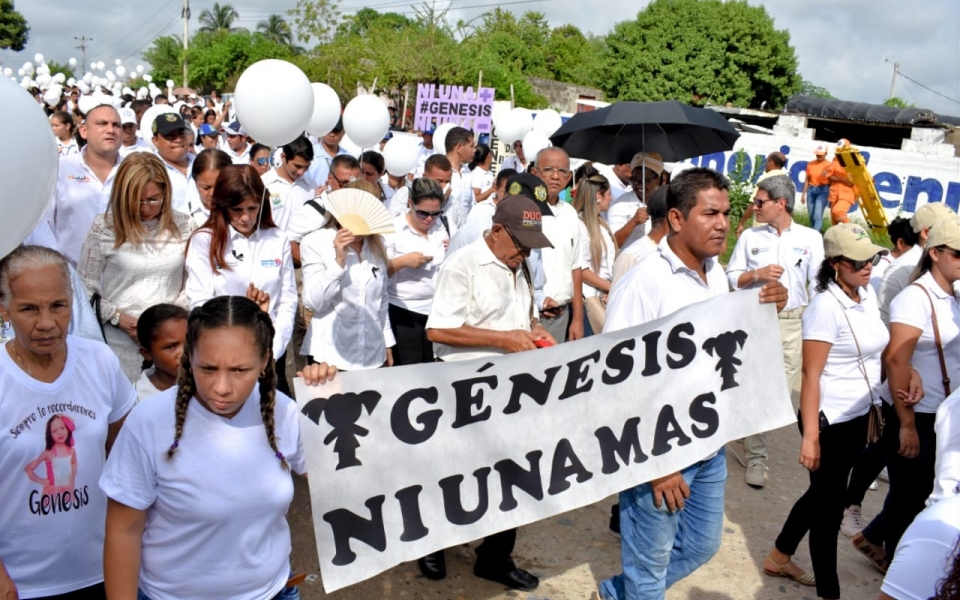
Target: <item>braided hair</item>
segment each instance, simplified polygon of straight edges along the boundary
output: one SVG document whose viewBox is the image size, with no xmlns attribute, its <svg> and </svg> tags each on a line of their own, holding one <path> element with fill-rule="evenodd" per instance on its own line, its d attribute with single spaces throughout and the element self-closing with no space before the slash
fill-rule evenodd
<svg viewBox="0 0 960 600">
<path fill-rule="evenodd" d="M 205 331 L 227 327 L 238 327 L 247 329 L 254 335 L 255 343 L 260 355 L 267 357 L 266 365 L 259 377 L 260 410 L 269 445 L 285 470 L 289 470 L 289 466 L 282 452 L 278 449 L 275 432 L 275 399 L 277 376 L 272 351 L 274 328 L 269 315 L 250 299 L 239 296 L 220 296 L 191 311 L 188 321 L 187 333 L 178 376 L 178 390 L 175 405 L 175 433 L 173 442 L 167 452 L 167 458 L 172 459 L 179 445 L 189 404 L 197 391 L 190 361 L 191 356 L 200 338 Z"/>
</svg>

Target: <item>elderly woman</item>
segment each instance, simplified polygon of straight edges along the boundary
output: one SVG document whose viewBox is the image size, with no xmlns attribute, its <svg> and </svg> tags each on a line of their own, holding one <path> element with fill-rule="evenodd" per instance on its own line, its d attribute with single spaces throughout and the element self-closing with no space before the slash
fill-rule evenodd
<svg viewBox="0 0 960 600">
<path fill-rule="evenodd" d="M 104 344 L 66 334 L 71 317 L 72 292 L 66 259 L 54 250 L 39 246 L 20 246 L 0 261 L 0 314 L 17 335 L 0 352 L 0 423 L 5 434 L 0 437 L 0 486 L 4 498 L 0 510 L 0 598 L 66 598 L 79 600 L 104 598 L 102 561 L 107 498 L 98 485 L 108 452 L 137 395 L 121 369 L 117 357 Z"/>
<path fill-rule="evenodd" d="M 96 217 L 81 250 L 78 271 L 90 296 L 99 299 L 99 316 L 104 327 L 106 341 L 118 356 L 125 374 L 132 383 L 138 380 L 142 363 L 136 332 L 138 316 L 148 307 L 162 303 L 177 303 L 185 306 L 184 287 L 184 256 L 188 239 L 195 226 L 190 216 L 172 210 L 172 187 L 163 161 L 151 153 L 134 153 L 123 160 L 116 175 L 107 212 Z"/>
</svg>

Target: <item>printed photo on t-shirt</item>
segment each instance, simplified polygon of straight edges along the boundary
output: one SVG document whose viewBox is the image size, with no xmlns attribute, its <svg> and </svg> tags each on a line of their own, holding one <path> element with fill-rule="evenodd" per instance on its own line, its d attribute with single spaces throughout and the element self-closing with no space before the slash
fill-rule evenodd
<svg viewBox="0 0 960 600">
<path fill-rule="evenodd" d="M 30 495 L 30 505 L 35 512 L 45 514 L 69 507 L 78 508 L 87 503 L 86 494 L 82 491 L 77 490 L 76 483 L 78 464 L 74 435 L 76 428 L 75 422 L 67 414 L 55 413 L 47 420 L 45 432 L 45 446 L 35 459 L 31 460 L 26 466 L 24 470 L 28 479 L 39 486 L 41 490 L 34 490 Z"/>
</svg>

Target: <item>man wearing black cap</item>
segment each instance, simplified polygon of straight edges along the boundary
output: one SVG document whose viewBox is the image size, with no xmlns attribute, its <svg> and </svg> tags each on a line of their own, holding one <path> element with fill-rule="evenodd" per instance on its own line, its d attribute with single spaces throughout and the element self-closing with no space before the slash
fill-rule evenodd
<svg viewBox="0 0 960 600">
<path fill-rule="evenodd" d="M 177 211 L 189 213 L 188 202 L 188 191 L 190 186 L 194 185 L 191 173 L 194 156 L 189 152 L 191 144 L 191 135 L 187 124 L 178 113 L 165 113 L 157 116 L 152 126 L 153 135 L 152 140 L 157 149 L 157 153 L 167 168 L 168 175 L 171 181 L 172 197 L 172 208 Z"/>
<path fill-rule="evenodd" d="M 320 139 L 320 143 L 314 145 L 314 159 L 305 177 L 310 184 L 315 188 L 325 185 L 327 181 L 332 161 L 336 156 L 350 154 L 340 144 L 344 136 L 344 129 L 341 117 L 332 131 Z"/>
<path fill-rule="evenodd" d="M 508 196 L 498 204 L 490 231 L 486 235 L 446 259 L 440 269 L 432 310 L 426 325 L 428 339 L 433 343 L 438 358 L 443 361 L 468 360 L 536 349 L 539 345 L 553 345 L 555 340 L 540 323 L 533 299 L 531 279 L 524 262 L 532 249 L 550 247 L 550 243 L 542 231 L 542 212 L 535 202 L 522 196 Z M 538 578 L 516 566 L 511 556 L 516 540 L 516 528 L 489 536 L 476 549 L 475 575 L 516 589 L 528 591 L 538 587 Z M 443 550 L 419 559 L 418 564 L 425 577 L 442 580 L 446 573 Z"/>
</svg>

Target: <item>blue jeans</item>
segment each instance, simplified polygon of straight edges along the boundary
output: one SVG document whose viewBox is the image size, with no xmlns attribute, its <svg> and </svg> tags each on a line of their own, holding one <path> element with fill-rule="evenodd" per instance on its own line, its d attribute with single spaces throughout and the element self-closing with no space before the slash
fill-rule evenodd
<svg viewBox="0 0 960 600">
<path fill-rule="evenodd" d="M 283 588 L 274 598 L 273 600 L 300 600 L 300 594 L 297 586 Z M 138 590 L 138 600 L 152 600 L 147 596 L 142 591 Z"/>
<path fill-rule="evenodd" d="M 820 233 L 823 223 L 823 213 L 827 206 L 829 193 L 829 185 L 824 185 L 820 186 L 809 186 L 807 193 L 807 205 L 812 228 Z"/>
<path fill-rule="evenodd" d="M 682 510 L 671 513 L 664 502 L 657 509 L 653 502 L 653 486 L 648 482 L 620 493 L 621 558 L 624 572 L 600 583 L 599 594 L 603 600 L 655 600 L 664 598 L 666 589 L 691 573 L 712 558 L 720 548 L 723 524 L 725 483 L 727 475 L 725 453 L 722 449 L 719 454 L 705 461 L 696 463 L 680 471 L 691 491 Z"/>
</svg>

